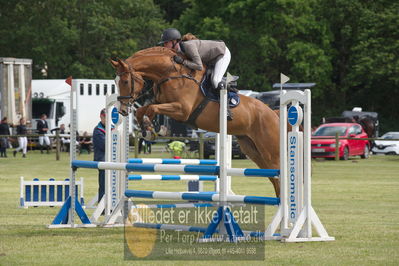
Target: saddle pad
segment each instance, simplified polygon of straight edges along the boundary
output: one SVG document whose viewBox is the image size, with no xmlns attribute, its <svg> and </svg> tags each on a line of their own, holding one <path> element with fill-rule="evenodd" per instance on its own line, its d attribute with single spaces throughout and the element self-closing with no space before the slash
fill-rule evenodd
<svg viewBox="0 0 399 266">
<path fill-rule="evenodd" d="M 213 87 L 211 82 L 210 75 L 205 75 L 200 87 L 203 94 L 206 97 L 210 100 L 215 102 L 219 102 L 220 100 L 220 96 L 219 91 L 216 91 Z M 229 91 L 228 94 L 228 101 L 230 108 L 233 108 L 237 106 L 240 102 L 240 98 L 237 92 Z M 235 80 L 239 79 L 237 77 Z"/>
</svg>

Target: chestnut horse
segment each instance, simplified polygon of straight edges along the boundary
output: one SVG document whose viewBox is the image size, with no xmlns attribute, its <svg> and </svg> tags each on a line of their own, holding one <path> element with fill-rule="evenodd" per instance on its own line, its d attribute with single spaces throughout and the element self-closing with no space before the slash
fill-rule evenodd
<svg viewBox="0 0 399 266">
<path fill-rule="evenodd" d="M 192 113 L 204 98 L 199 86 L 205 72 L 205 67 L 200 71 L 193 71 L 174 62 L 173 57 L 176 53 L 172 49 L 161 47 L 154 47 L 139 51 L 124 61 L 120 60 L 111 62 L 119 77 L 119 100 L 121 104 L 121 115 L 127 115 L 130 107 L 141 94 L 145 83 L 144 78 L 154 81 L 154 103 L 136 109 L 136 116 L 139 123 L 141 123 L 145 114 L 152 120 L 156 114 L 166 115 L 178 121 L 186 122 Z M 279 169 L 279 116 L 259 100 L 246 96 L 240 95 L 240 104 L 231 110 L 234 119 L 228 122 L 228 134 L 236 136 L 243 152 L 262 169 Z M 195 120 L 196 126 L 202 129 L 219 133 L 219 103 L 210 101 Z M 270 178 L 278 198 L 280 193 L 280 184 L 278 179 Z"/>
</svg>

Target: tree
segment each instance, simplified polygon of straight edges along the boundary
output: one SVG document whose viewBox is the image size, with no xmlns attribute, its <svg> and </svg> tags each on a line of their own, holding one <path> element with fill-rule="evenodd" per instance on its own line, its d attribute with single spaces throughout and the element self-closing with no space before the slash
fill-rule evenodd
<svg viewBox="0 0 399 266">
<path fill-rule="evenodd" d="M 333 73 L 331 80 L 335 85 L 332 89 L 328 98 L 335 104 L 333 109 L 339 114 L 342 110 L 350 109 L 354 106 L 360 106 L 367 111 L 375 111 L 380 114 L 381 124 L 381 131 L 385 131 L 394 126 L 398 121 L 394 106 L 397 105 L 398 93 L 398 79 L 395 74 L 399 70 L 398 52 L 398 39 L 399 35 L 397 24 L 399 17 L 399 5 L 395 2 L 383 0 L 371 1 L 357 1 L 333 0 L 335 1 L 321 1 L 321 13 L 329 23 L 329 29 L 333 37 L 332 46 L 334 51 L 333 62 Z"/>
<path fill-rule="evenodd" d="M 238 0 L 229 1 L 193 0 L 191 8 L 187 9 L 175 24 L 184 32 L 191 32 L 203 39 L 223 39 L 232 52 L 232 61 L 229 68 L 230 72 L 240 75 L 239 85 L 240 89 L 249 89 L 261 91 L 271 90 L 271 85 L 279 81 L 279 73 L 283 72 L 290 77 L 292 82 L 314 82 L 318 84 L 312 91 L 314 99 L 323 99 L 327 90 L 334 85 L 331 81 L 332 71 L 332 52 L 330 43 L 332 38 L 328 29 L 328 24 L 326 20 L 321 19 L 321 15 L 314 10 L 318 8 L 318 1 L 303 1 L 290 0 L 270 1 L 254 0 L 250 1 Z M 313 109 L 321 111 L 317 106 Z"/>
<path fill-rule="evenodd" d="M 133 1 L 127 0 L 83 0 L 79 1 L 74 0 L 32 1 L 22 0 L 5 1 L 0 12 L 0 18 L 2 39 L 0 43 L 1 56 L 21 57 L 32 58 L 34 63 L 33 78 L 42 78 L 42 69 L 47 68 L 47 78 L 61 78 L 71 75 L 77 78 L 113 78 L 113 70 L 107 60 L 112 57 L 126 58 L 136 51 L 140 49 L 155 45 L 165 25 L 160 9 L 150 0 Z"/>
<path fill-rule="evenodd" d="M 381 132 L 396 128 L 399 121 L 397 108 L 399 101 L 399 79 L 398 75 L 399 71 L 399 30 L 397 26 L 399 19 L 399 5 L 397 2 L 385 1 L 372 2 L 371 7 L 363 11 L 359 19 L 360 28 L 355 42 L 352 48 L 352 55 L 349 66 L 352 70 L 346 78 L 346 82 L 350 85 L 351 95 L 349 102 L 353 105 L 357 105 L 364 106 L 367 110 L 379 112 L 381 120 Z"/>
<path fill-rule="evenodd" d="M 163 12 L 163 17 L 164 17 L 166 21 L 170 23 L 179 18 L 182 12 L 190 6 L 190 4 L 188 0 L 154 0 L 155 4 L 159 5 L 160 9 L 165 12 Z"/>
</svg>

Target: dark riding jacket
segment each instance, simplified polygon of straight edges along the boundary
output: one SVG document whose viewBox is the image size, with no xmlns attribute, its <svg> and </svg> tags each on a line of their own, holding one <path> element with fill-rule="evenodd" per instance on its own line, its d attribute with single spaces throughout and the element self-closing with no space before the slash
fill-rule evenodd
<svg viewBox="0 0 399 266">
<path fill-rule="evenodd" d="M 94 128 L 93 133 L 93 141 L 92 139 L 94 154 L 94 161 L 105 161 L 105 140 L 106 132 L 105 127 L 100 121 L 97 126 Z"/>
<path fill-rule="evenodd" d="M 47 130 L 45 128 L 49 129 L 48 128 L 48 124 L 46 120 L 37 120 L 37 128 L 38 134 L 43 135 L 47 133 Z"/>
</svg>

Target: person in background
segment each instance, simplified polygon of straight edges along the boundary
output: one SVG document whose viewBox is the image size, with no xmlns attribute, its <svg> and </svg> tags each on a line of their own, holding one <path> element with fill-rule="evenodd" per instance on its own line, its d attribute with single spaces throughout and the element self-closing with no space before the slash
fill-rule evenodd
<svg viewBox="0 0 399 266">
<path fill-rule="evenodd" d="M 172 153 L 174 159 L 180 159 L 182 156 L 185 149 L 185 143 L 180 141 L 174 141 L 170 143 L 169 142 L 168 147 Z"/>
<path fill-rule="evenodd" d="M 71 142 L 70 138 L 64 138 L 64 141 L 63 142 L 65 146 L 65 151 L 68 152 L 70 151 L 70 140 Z M 75 141 L 77 149 L 79 148 L 79 142 L 80 136 L 79 138 L 79 133 L 80 132 L 76 131 L 76 139 Z M 68 135 L 72 134 L 70 132 L 66 133 L 64 128 L 65 135 L 66 134 L 70 134 Z M 65 125 L 63 123 L 60 127 L 60 130 L 62 130 L 61 127 L 63 124 L 65 129 Z M 68 126 L 68 127 L 70 131 L 70 123 Z M 61 131 L 60 134 L 62 134 Z"/>
<path fill-rule="evenodd" d="M 0 137 L 0 157 L 4 157 L 7 158 L 7 154 L 6 152 L 9 145 L 8 138 L 9 137 Z M 0 135 L 10 135 L 10 128 L 8 124 L 8 120 L 7 117 L 5 117 L 1 120 L 0 127 Z"/>
<path fill-rule="evenodd" d="M 106 110 L 102 109 L 100 113 L 100 121 L 93 131 L 93 139 L 94 161 L 105 161 L 105 150 L 106 128 L 105 130 L 106 124 Z M 98 181 L 99 185 L 98 192 L 98 203 L 101 200 L 104 194 L 105 190 L 105 171 L 103 170 L 99 170 Z"/>
<path fill-rule="evenodd" d="M 13 151 L 13 156 L 15 157 L 18 151 L 22 151 L 22 157 L 24 158 L 26 157 L 27 149 L 27 131 L 26 122 L 25 118 L 21 118 L 20 121 L 19 125 L 16 127 L 16 131 L 17 131 L 19 147 Z"/>
<path fill-rule="evenodd" d="M 50 153 L 50 148 L 51 150 L 50 144 L 50 140 L 48 136 L 46 135 L 48 131 L 48 124 L 46 120 L 47 119 L 47 115 L 46 114 L 42 114 L 40 118 L 41 119 L 37 121 L 37 129 L 39 136 L 39 140 L 40 150 L 42 154 L 44 145 L 42 144 L 46 144 L 47 153 Z"/>
<path fill-rule="evenodd" d="M 58 133 L 62 134 L 66 134 L 65 124 L 61 124 L 60 127 L 60 132 Z"/>
<path fill-rule="evenodd" d="M 65 137 L 61 137 L 61 151 L 66 151 L 68 150 L 66 146 L 67 146 L 66 140 Z M 66 131 L 65 124 L 61 124 L 59 130 L 59 134 L 66 134 Z M 68 144 L 70 143 L 69 141 Z"/>
<path fill-rule="evenodd" d="M 151 148 L 152 142 L 147 140 L 144 138 L 140 138 L 139 140 L 138 153 L 139 151 L 139 155 L 143 149 L 145 155 L 148 151 L 148 153 L 151 154 Z M 143 119 L 143 127 L 147 137 L 152 136 L 154 133 L 153 125 L 148 116 L 144 116 Z"/>
<path fill-rule="evenodd" d="M 86 150 L 89 155 L 91 152 L 91 146 L 92 142 L 89 135 L 88 136 L 88 132 L 85 131 L 83 134 L 82 138 L 79 143 L 80 143 L 80 152 L 83 152 L 81 151 Z"/>
</svg>

